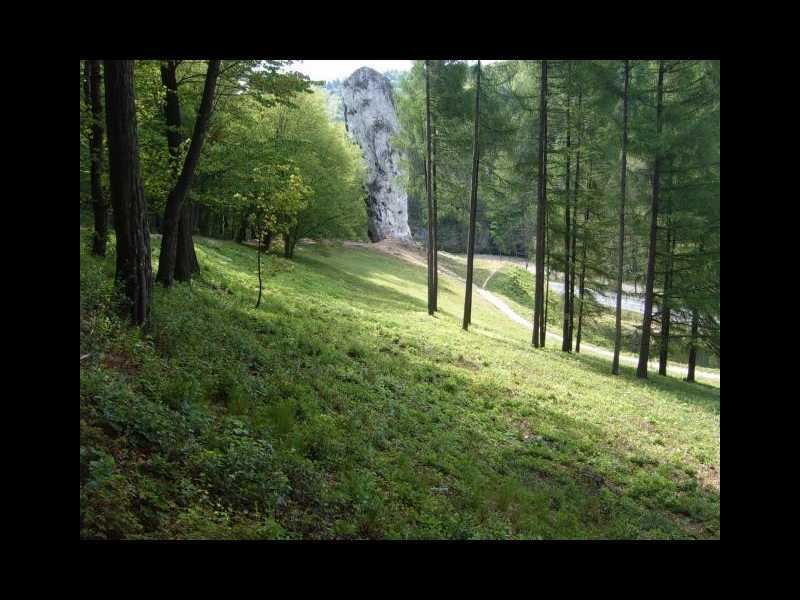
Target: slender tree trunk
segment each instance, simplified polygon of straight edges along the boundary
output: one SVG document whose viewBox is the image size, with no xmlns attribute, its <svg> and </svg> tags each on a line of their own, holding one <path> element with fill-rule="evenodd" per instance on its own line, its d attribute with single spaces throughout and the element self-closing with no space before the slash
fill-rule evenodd
<svg viewBox="0 0 800 600">
<path fill-rule="evenodd" d="M 579 286 L 579 307 L 575 349 L 576 354 L 580 352 L 580 346 L 582 330 L 582 322 L 584 310 L 585 281 L 586 263 L 586 242 L 583 243 L 581 272 Z"/>
<path fill-rule="evenodd" d="M 115 281 L 123 287 L 128 301 L 132 321 L 145 329 L 149 328 L 152 286 L 152 273 L 149 232 L 146 207 L 140 170 L 134 87 L 133 61 L 121 60 L 110 60 L 104 62 L 106 113 L 106 124 L 108 135 L 110 180 L 116 238 L 117 259 Z"/>
<path fill-rule="evenodd" d="M 463 329 L 467 331 L 471 320 L 472 290 L 473 274 L 477 202 L 477 194 L 479 171 L 479 134 L 480 112 L 480 61 L 478 61 L 476 75 L 475 113 L 474 120 L 473 152 L 472 175 L 470 201 L 470 213 L 467 254 L 467 271 L 463 325 Z"/>
<path fill-rule="evenodd" d="M 174 279 L 187 280 L 196 269 L 197 261 L 191 237 L 191 209 L 184 209 L 190 202 L 184 202 L 199 158 L 213 106 L 213 102 L 220 65 L 220 60 L 210 60 L 206 76 L 202 99 L 198 112 L 190 145 L 178 179 L 168 198 L 165 210 L 161 250 L 157 280 L 169 287 Z M 162 67 L 162 81 L 167 89 L 166 109 L 168 130 L 167 136 L 171 155 L 176 158 L 180 141 L 180 112 L 175 75 L 176 65 L 175 61 L 167 61 Z M 181 263 L 180 269 L 176 268 L 179 259 Z M 182 252 L 177 252 L 180 244 Z"/>
<path fill-rule="evenodd" d="M 586 198 L 583 226 L 582 258 L 581 263 L 581 272 L 579 284 L 579 310 L 575 350 L 576 354 L 580 352 L 580 346 L 582 330 L 582 322 L 584 310 L 585 281 L 587 252 L 587 234 L 586 230 L 590 215 L 589 198 L 588 193 Z M 590 195 L 591 191 L 591 161 L 589 167 L 589 176 L 587 184 L 587 190 Z"/>
<path fill-rule="evenodd" d="M 539 127 L 539 142 L 537 206 L 536 252 L 535 269 L 535 290 L 532 344 L 536 347 L 544 346 L 543 331 L 544 299 L 544 259 L 546 200 L 546 177 L 547 125 L 547 60 L 541 60 L 540 102 Z"/>
<path fill-rule="evenodd" d="M 576 152 L 575 182 L 573 196 L 572 240 L 571 253 L 570 281 L 569 290 L 570 300 L 569 329 L 568 334 L 570 349 L 572 346 L 573 334 L 574 330 L 575 294 L 576 256 L 578 196 L 580 184 L 580 166 L 582 135 L 582 121 L 583 117 L 582 108 L 582 90 L 579 90 L 578 97 L 578 113 L 579 117 L 578 134 L 578 142 Z"/>
<path fill-rule="evenodd" d="M 548 322 L 549 296 L 550 262 L 550 251 L 547 244 L 549 235 L 549 211 L 547 211 L 545 217 L 545 234 L 544 238 L 545 242 L 545 279 L 544 302 L 544 317 L 542 320 L 542 329 L 540 339 L 541 343 L 541 347 L 545 347 L 546 343 L 546 334 Z"/>
<path fill-rule="evenodd" d="M 688 362 L 688 369 L 686 382 L 695 382 L 695 372 L 697 349 L 698 319 L 698 314 L 696 309 L 692 309 L 691 335 Z"/>
<path fill-rule="evenodd" d="M 105 256 L 106 252 L 108 227 L 108 206 L 102 190 L 102 182 L 101 178 L 102 170 L 103 140 L 103 113 L 101 95 L 101 76 L 99 60 L 87 60 L 86 65 L 87 75 L 85 85 L 85 90 L 87 94 L 86 101 L 90 107 L 92 118 L 92 125 L 90 135 L 90 151 L 91 169 L 90 173 L 91 189 L 91 195 L 94 217 L 94 231 L 92 245 L 92 253 L 98 256 Z"/>
<path fill-rule="evenodd" d="M 630 74 L 629 69 L 629 61 L 625 59 L 624 64 L 623 118 L 622 149 L 620 175 L 619 233 L 618 244 L 617 293 L 615 320 L 615 341 L 612 368 L 612 374 L 619 375 L 619 358 L 621 342 L 621 309 L 623 278 L 624 254 L 624 238 L 626 183 L 627 159 L 628 119 L 628 91 Z"/>
<path fill-rule="evenodd" d="M 434 266 L 433 262 L 434 258 L 434 236 L 432 186 L 432 173 L 431 169 L 432 155 L 431 122 L 430 95 L 430 61 L 426 59 L 425 64 L 426 117 L 427 171 L 427 182 L 426 186 L 427 190 L 428 226 L 427 254 L 428 272 L 428 309 L 429 315 L 434 315 L 434 275 L 433 270 Z"/>
<path fill-rule="evenodd" d="M 242 215 L 238 229 L 234 240 L 238 243 L 243 243 L 246 237 L 247 229 L 247 220 L 245 215 Z"/>
<path fill-rule="evenodd" d="M 284 235 L 284 257 L 292 260 L 295 247 L 297 242 L 300 237 L 300 232 L 296 226 L 292 231 L 289 232 Z"/>
<path fill-rule="evenodd" d="M 291 259 L 293 256 L 294 244 L 292 239 L 291 234 L 288 233 L 284 235 L 284 258 Z"/>
<path fill-rule="evenodd" d="M 655 274 L 657 231 L 657 224 L 659 205 L 660 171 L 661 152 L 657 149 L 655 154 L 652 187 L 649 248 L 646 281 L 644 311 L 642 326 L 642 333 L 638 364 L 636 375 L 641 378 L 647 378 L 650 344 Z M 662 122 L 664 65 L 661 59 L 658 66 L 657 98 L 656 103 L 656 128 L 657 142 L 660 137 Z"/>
<path fill-rule="evenodd" d="M 671 302 L 672 272 L 672 258 L 675 244 L 671 224 L 668 220 L 667 227 L 667 261 L 664 282 L 662 309 L 662 315 L 661 334 L 659 358 L 659 375 L 667 376 L 667 368 L 671 319 Z"/>
<path fill-rule="evenodd" d="M 436 163 L 436 138 L 437 130 L 434 124 L 432 135 L 432 163 L 431 167 L 432 179 L 433 215 L 433 310 L 438 311 L 438 229 L 437 186 Z"/>
<path fill-rule="evenodd" d="M 564 241 L 564 283 L 563 306 L 562 343 L 562 351 L 567 352 L 571 352 L 572 348 L 569 326 L 569 322 L 571 310 L 570 306 L 571 302 L 569 285 L 571 260 L 570 258 L 571 242 L 570 235 L 571 231 L 570 192 L 571 163 L 570 165 L 571 151 L 571 137 L 570 106 L 569 97 L 567 98 L 566 117 L 567 128 L 566 143 L 566 164 L 565 187 L 565 210 L 564 214 L 565 218 Z"/>
<path fill-rule="evenodd" d="M 257 238 L 257 251 L 258 271 L 259 289 L 257 302 L 255 306 L 256 309 L 259 308 L 262 295 L 262 282 L 261 259 L 261 237 L 260 234 Z"/>
</svg>

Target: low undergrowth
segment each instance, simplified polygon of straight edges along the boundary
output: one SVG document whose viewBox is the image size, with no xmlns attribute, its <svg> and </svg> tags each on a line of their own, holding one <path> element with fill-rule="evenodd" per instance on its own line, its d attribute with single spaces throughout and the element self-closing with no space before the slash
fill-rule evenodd
<svg viewBox="0 0 800 600">
<path fill-rule="evenodd" d="M 191 285 L 155 286 L 152 332 L 145 336 L 116 317 L 112 281 L 115 256 L 99 259 L 88 255 L 88 232 L 81 231 L 81 538 L 276 539 L 388 538 L 507 539 L 594 538 L 719 538 L 719 388 L 667 379 L 636 380 L 630 368 L 613 378 L 601 359 L 530 348 L 529 335 L 476 296 L 470 333 L 460 330 L 463 289 L 447 277 L 440 278 L 440 311 L 432 319 L 426 312 L 425 269 L 365 249 L 300 245 L 293 262 L 271 254 L 265 258 L 265 295 L 256 311 L 255 250 L 228 242 L 196 239 L 201 272 Z"/>
</svg>

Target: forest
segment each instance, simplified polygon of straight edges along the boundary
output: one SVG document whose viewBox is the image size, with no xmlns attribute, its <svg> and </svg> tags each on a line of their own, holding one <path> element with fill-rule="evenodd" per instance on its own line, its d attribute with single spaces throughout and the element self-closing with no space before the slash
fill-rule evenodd
<svg viewBox="0 0 800 600">
<path fill-rule="evenodd" d="M 80 60 L 81 539 L 719 539 L 720 199 L 720 62 L 716 60 L 413 60 L 405 71 L 359 70 L 324 82 L 304 74 L 300 60 Z M 411 236 L 381 233 L 396 217 Z"/>
</svg>

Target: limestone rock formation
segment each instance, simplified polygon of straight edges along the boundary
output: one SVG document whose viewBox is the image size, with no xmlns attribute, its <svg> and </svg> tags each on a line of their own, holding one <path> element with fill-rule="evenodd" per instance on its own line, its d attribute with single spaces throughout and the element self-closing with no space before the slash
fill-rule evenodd
<svg viewBox="0 0 800 600">
<path fill-rule="evenodd" d="M 391 84 L 381 73 L 367 67 L 362 67 L 354 72 L 342 85 L 342 95 L 346 128 L 348 132 L 361 148 L 368 168 L 367 184 L 368 228 L 369 239 L 375 242 L 388 238 L 402 240 L 412 240 L 408 222 L 408 198 L 401 185 L 397 151 L 390 144 L 390 136 L 400 130 Z"/>
</svg>

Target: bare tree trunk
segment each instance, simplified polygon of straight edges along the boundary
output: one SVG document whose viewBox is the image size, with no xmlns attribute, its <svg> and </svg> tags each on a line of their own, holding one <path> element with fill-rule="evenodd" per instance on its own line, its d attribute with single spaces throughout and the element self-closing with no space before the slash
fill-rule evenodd
<svg viewBox="0 0 800 600">
<path fill-rule="evenodd" d="M 646 378 L 649 357 L 654 289 L 657 233 L 657 224 L 659 205 L 660 171 L 661 152 L 657 149 L 655 155 L 652 183 L 652 194 L 650 216 L 650 234 L 644 305 L 644 312 L 642 324 L 642 333 L 638 364 L 636 375 L 640 378 Z M 661 135 L 662 117 L 664 67 L 663 60 L 659 60 L 658 69 L 657 96 L 656 113 L 656 129 L 657 139 Z"/>
<path fill-rule="evenodd" d="M 617 294 L 615 320 L 615 342 L 612 366 L 612 374 L 619 375 L 619 358 L 621 342 L 621 309 L 623 278 L 624 254 L 624 236 L 626 184 L 628 124 L 628 91 L 630 74 L 629 69 L 629 61 L 625 59 L 624 64 L 623 118 L 622 149 L 620 175 L 619 233 L 618 246 Z"/>
<path fill-rule="evenodd" d="M 579 286 L 579 309 L 575 351 L 576 353 L 580 353 L 580 346 L 582 331 L 582 323 L 584 308 L 585 280 L 587 252 L 587 237 L 586 228 L 590 217 L 589 196 L 587 195 L 583 225 L 583 236 L 582 251 L 581 272 Z M 587 184 L 587 191 L 591 194 L 591 161 L 589 167 L 589 176 Z"/>
<path fill-rule="evenodd" d="M 191 199 L 187 198 L 184 205 L 178 231 L 178 251 L 176 255 L 175 279 L 179 281 L 189 281 L 194 273 L 198 272 L 200 268 L 193 241 L 194 223 L 193 215 L 195 206 Z"/>
<path fill-rule="evenodd" d="M 697 349 L 698 319 L 698 314 L 696 309 L 692 309 L 692 314 L 691 333 L 689 354 L 688 361 L 688 368 L 686 382 L 695 382 L 695 372 Z"/>
<path fill-rule="evenodd" d="M 535 272 L 535 290 L 532 344 L 536 347 L 544 346 L 543 331 L 544 301 L 544 259 L 546 200 L 547 107 L 547 60 L 540 61 L 541 69 L 540 96 L 539 139 L 537 211 L 536 249 Z"/>
<path fill-rule="evenodd" d="M 547 245 L 549 233 L 549 211 L 547 211 L 545 217 L 545 234 L 544 238 L 545 242 L 545 260 L 546 262 L 545 273 L 544 308 L 544 317 L 542 320 L 542 329 L 540 339 L 541 347 L 545 347 L 546 343 L 546 334 L 548 322 L 549 296 L 550 262 L 550 251 L 548 245 Z"/>
<path fill-rule="evenodd" d="M 90 174 L 91 188 L 91 195 L 94 217 L 94 230 L 92 246 L 92 252 L 97 256 L 105 256 L 106 252 L 108 228 L 108 206 L 103 194 L 101 177 L 102 171 L 103 139 L 103 120 L 101 94 L 101 76 L 99 60 L 87 60 L 86 65 L 86 79 L 85 83 L 86 101 L 90 106 L 92 118 L 92 123 L 90 135 L 90 150 L 91 170 Z"/>
<path fill-rule="evenodd" d="M 659 355 L 659 374 L 663 376 L 667 376 L 667 368 L 671 319 L 671 304 L 672 270 L 672 259 L 675 242 L 671 226 L 668 220 L 667 227 L 667 262 L 664 283 L 662 309 L 660 350 Z"/>
<path fill-rule="evenodd" d="M 568 337 L 570 350 L 571 349 L 574 329 L 575 295 L 576 252 L 577 236 L 577 224 L 578 196 L 580 184 L 580 164 L 582 136 L 582 124 L 583 120 L 582 105 L 582 90 L 579 89 L 578 98 L 578 109 L 579 121 L 577 135 L 578 133 L 578 146 L 576 150 L 576 159 L 575 180 L 573 200 L 572 236 L 570 278 L 569 290 L 570 300 L 569 325 Z"/>
<path fill-rule="evenodd" d="M 432 179 L 433 213 L 433 242 L 432 246 L 433 250 L 433 310 L 438 311 L 438 227 L 437 218 L 438 214 L 437 201 L 437 187 L 436 164 L 436 136 L 437 130 L 434 124 L 432 134 L 432 167 L 431 165 Z"/>
<path fill-rule="evenodd" d="M 429 315 L 434 315 L 434 275 L 433 270 L 434 266 L 433 262 L 434 258 L 434 236 L 432 186 L 432 174 L 431 170 L 432 156 L 431 121 L 430 98 L 430 60 L 425 60 L 426 110 L 427 175 L 427 186 L 428 229 L 427 252 L 428 284 L 428 309 Z"/>
<path fill-rule="evenodd" d="M 261 259 L 261 237 L 259 234 L 257 237 L 257 251 L 258 273 L 259 287 L 257 303 L 256 302 L 255 309 L 259 308 L 262 295 L 262 282 Z"/>
<path fill-rule="evenodd" d="M 468 330 L 471 319 L 473 267 L 475 240 L 477 197 L 479 170 L 479 134 L 480 112 L 480 61 L 478 61 L 476 75 L 475 113 L 474 120 L 473 152 L 472 175 L 470 201 L 470 213 L 467 256 L 467 271 L 463 322 L 462 326 L 464 330 Z"/>
<path fill-rule="evenodd" d="M 174 275 L 175 280 L 180 281 L 190 281 L 193 274 L 200 269 L 194 246 L 192 236 L 193 227 L 192 218 L 191 201 L 187 199 L 182 211 L 177 238 L 176 260 L 175 264 Z"/>
<path fill-rule="evenodd" d="M 145 329 L 149 328 L 152 287 L 152 273 L 149 232 L 146 207 L 140 170 L 134 87 L 133 61 L 123 60 L 110 60 L 104 63 L 106 111 L 106 124 L 108 135 L 110 180 L 116 238 L 117 259 L 115 281 L 123 287 L 128 301 L 132 321 Z"/>
<path fill-rule="evenodd" d="M 198 264 L 191 238 L 191 213 L 189 208 L 184 216 L 184 202 L 199 158 L 213 106 L 213 101 L 221 60 L 210 60 L 208 66 L 202 98 L 195 124 L 190 146 L 178 179 L 167 200 L 164 217 L 161 249 L 157 279 L 167 287 L 180 275 L 179 281 L 189 279 Z M 175 61 L 167 61 L 162 67 L 162 81 L 167 89 L 166 108 L 168 128 L 167 134 L 170 153 L 174 158 L 178 156 L 180 141 L 180 112 L 175 75 L 176 65 Z M 180 270 L 176 269 L 179 253 L 181 262 Z M 182 251 L 178 253 L 179 239 L 182 240 Z"/>
<path fill-rule="evenodd" d="M 570 215 L 570 185 L 571 167 L 570 163 L 571 153 L 571 134 L 570 111 L 570 100 L 568 95 L 567 101 L 566 114 L 567 129 L 566 142 L 566 164 L 565 187 L 565 202 L 564 259 L 564 283 L 563 306 L 562 343 L 562 351 L 567 352 L 572 352 L 571 339 L 569 329 L 569 322 L 571 310 L 570 305 L 571 300 L 569 291 L 570 268 L 571 264 L 570 255 L 571 243 L 570 236 L 571 230 Z"/>
</svg>

